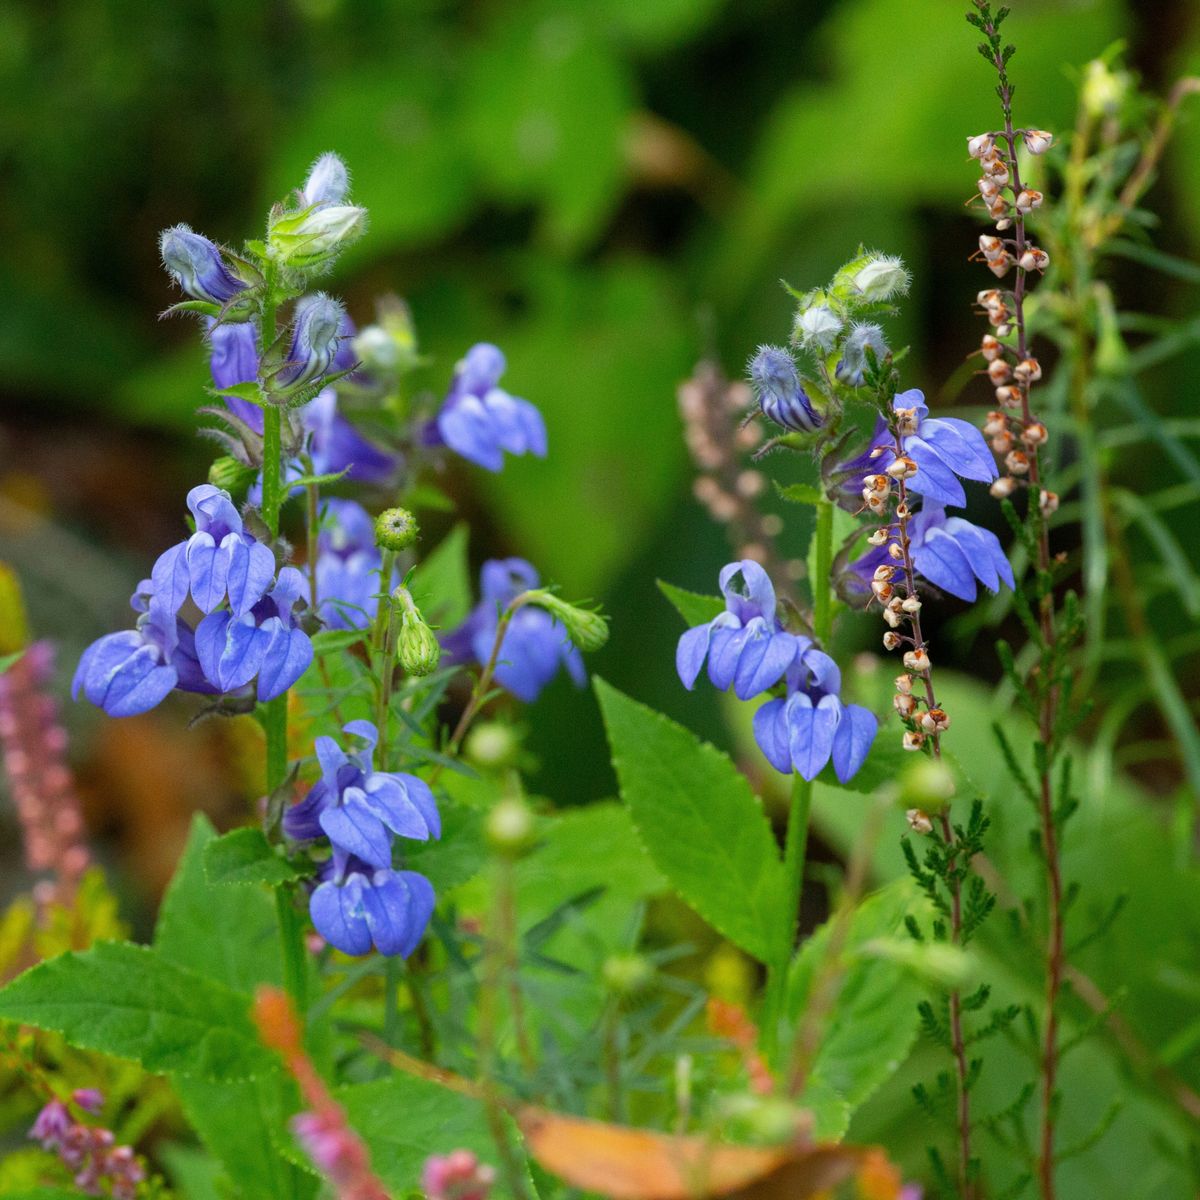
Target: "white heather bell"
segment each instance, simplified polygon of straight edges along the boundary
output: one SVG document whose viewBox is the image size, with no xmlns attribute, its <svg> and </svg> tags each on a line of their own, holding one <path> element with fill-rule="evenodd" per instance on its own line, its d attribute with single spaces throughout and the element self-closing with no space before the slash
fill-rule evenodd
<svg viewBox="0 0 1200 1200">
<path fill-rule="evenodd" d="M 872 533 L 867 539 L 869 544 L 877 547 L 887 543 L 889 536 L 889 532 L 887 528 L 879 528 Z"/>
<path fill-rule="evenodd" d="M 889 650 L 893 650 L 897 648 L 901 645 L 901 638 L 895 633 L 890 630 L 883 635 L 883 644 L 885 649 Z"/>
<path fill-rule="evenodd" d="M 1048 435 L 1046 427 L 1041 422 L 1032 422 L 1024 427 L 1020 434 L 1021 440 L 1024 444 L 1031 447 L 1041 445 L 1046 442 Z"/>
<path fill-rule="evenodd" d="M 991 219 L 998 222 L 1007 218 L 1009 211 L 1009 204 L 1006 198 L 1001 195 L 997 195 L 988 205 L 988 212 Z"/>
<path fill-rule="evenodd" d="M 987 371 L 992 384 L 998 386 L 1005 383 L 1012 377 L 1013 369 L 1005 359 L 998 357 L 990 361 Z"/>
<path fill-rule="evenodd" d="M 980 250 L 988 261 L 992 261 L 1005 251 L 1003 240 L 993 235 L 983 234 L 979 238 L 979 244 Z"/>
<path fill-rule="evenodd" d="M 983 426 L 983 433 L 988 437 L 994 436 L 1007 430 L 1007 418 L 1003 412 L 997 411 L 990 411 Z"/>
<path fill-rule="evenodd" d="M 1052 133 L 1040 130 L 1025 130 L 1023 136 L 1024 144 L 1031 154 L 1040 155 L 1050 148 L 1054 140 Z"/>
<path fill-rule="evenodd" d="M 898 601 L 898 597 L 893 597 L 882 610 L 882 614 L 883 618 L 890 629 L 896 629 L 902 624 L 903 618 L 897 608 L 892 606 Z"/>
<path fill-rule="evenodd" d="M 897 480 L 907 480 L 918 473 L 918 464 L 909 457 L 898 457 L 886 469 L 886 474 Z"/>
<path fill-rule="evenodd" d="M 1013 262 L 1012 256 L 1006 251 L 1002 251 L 999 255 L 988 261 L 988 266 L 992 273 L 999 278 L 1004 276 L 1012 266 Z"/>
<path fill-rule="evenodd" d="M 918 432 L 920 421 L 918 410 L 914 407 L 898 409 L 896 411 L 897 430 L 902 437 L 914 436 Z"/>
<path fill-rule="evenodd" d="M 913 716 L 917 708 L 917 701 L 911 694 L 899 693 L 893 697 L 893 705 L 898 714 L 903 718 L 907 719 Z"/>
<path fill-rule="evenodd" d="M 908 614 L 916 614 L 922 609 L 922 602 L 915 596 L 909 596 L 902 601 L 901 606 L 902 610 Z"/>
<path fill-rule="evenodd" d="M 991 132 L 968 137 L 967 142 L 969 156 L 974 159 L 978 159 L 990 154 L 993 150 L 995 145 L 995 139 Z"/>
<path fill-rule="evenodd" d="M 903 663 L 906 669 L 918 674 L 927 672 L 931 665 L 929 656 L 923 647 L 917 647 L 905 653 L 903 657 Z"/>
<path fill-rule="evenodd" d="M 1012 475 L 1024 475 L 1030 470 L 1030 462 L 1028 456 L 1024 451 L 1014 449 L 1005 456 L 1005 466 Z"/>
<path fill-rule="evenodd" d="M 943 709 L 934 707 L 922 714 L 919 720 L 922 729 L 928 734 L 945 732 L 950 726 L 950 719 Z"/>
<path fill-rule="evenodd" d="M 990 485 L 989 490 L 990 495 L 996 499 L 1004 499 L 1010 497 L 1016 488 L 1016 481 L 1012 478 L 1008 476 L 1001 476 Z"/>
<path fill-rule="evenodd" d="M 1025 383 L 1039 381 L 1042 377 L 1042 370 L 1037 359 L 1030 357 L 1020 361 L 1014 369 L 1014 373 L 1018 379 Z"/>
<path fill-rule="evenodd" d="M 905 751 L 918 751 L 922 749 L 926 739 L 924 734 L 919 731 L 910 730 L 905 732 L 902 741 L 902 746 Z"/>
<path fill-rule="evenodd" d="M 1021 406 L 1021 393 L 1019 388 L 1006 385 L 997 388 L 995 393 L 997 402 L 1003 407 L 1010 408 L 1017 408 Z"/>
<path fill-rule="evenodd" d="M 913 691 L 914 681 L 912 676 L 908 674 L 901 674 L 895 678 L 894 685 L 897 691 L 905 694 L 909 694 Z"/>
<path fill-rule="evenodd" d="M 977 293 L 976 302 L 979 307 L 985 308 L 989 308 L 1004 303 L 1003 293 L 998 289 L 993 288 L 991 289 L 982 290 Z"/>
<path fill-rule="evenodd" d="M 1007 454 L 1014 446 L 1014 439 L 1012 433 L 1005 428 L 991 438 L 990 444 L 993 452 L 999 455 Z"/>
<path fill-rule="evenodd" d="M 914 808 L 907 810 L 905 814 L 906 820 L 911 830 L 915 833 L 926 835 L 932 832 L 933 826 L 931 818 L 920 809 Z"/>
<path fill-rule="evenodd" d="M 1058 510 L 1059 504 L 1059 498 L 1057 494 L 1053 492 L 1042 490 L 1039 496 L 1039 510 L 1044 517 L 1048 517 Z"/>
<path fill-rule="evenodd" d="M 985 360 L 989 362 L 995 361 L 999 357 L 1002 352 L 1003 347 L 997 338 L 990 334 L 984 334 L 981 343 L 981 352 Z"/>
<path fill-rule="evenodd" d="M 1018 265 L 1023 269 L 1027 271 L 1035 270 L 1044 271 L 1049 263 L 1049 255 L 1043 250 L 1035 246 L 1031 246 L 1024 251 L 1019 260 Z"/>
<path fill-rule="evenodd" d="M 1024 189 L 1016 196 L 1015 205 L 1019 212 L 1024 213 L 1040 207 L 1043 202 L 1043 195 L 1040 191 L 1033 189 Z"/>
<path fill-rule="evenodd" d="M 980 195 L 984 202 L 989 204 L 999 196 L 1001 191 L 1001 186 L 999 182 L 989 176 L 982 176 L 977 182 L 978 190 Z"/>
<path fill-rule="evenodd" d="M 903 551 L 900 545 L 896 542 L 891 542 L 888 546 L 888 554 L 894 561 L 899 561 L 903 559 Z"/>
</svg>

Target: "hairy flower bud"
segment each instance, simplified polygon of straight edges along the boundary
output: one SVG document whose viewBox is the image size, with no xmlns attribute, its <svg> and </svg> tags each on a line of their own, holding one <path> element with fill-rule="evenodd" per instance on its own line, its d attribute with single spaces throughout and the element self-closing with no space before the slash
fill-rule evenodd
<svg viewBox="0 0 1200 1200">
<path fill-rule="evenodd" d="M 397 552 L 408 548 L 416 541 L 419 534 L 419 525 L 414 515 L 406 509 L 397 507 L 384 510 L 375 520 L 375 535 L 376 545 L 382 549 Z"/>
<path fill-rule="evenodd" d="M 323 205 L 280 217 L 273 222 L 268 233 L 268 250 L 274 258 L 286 267 L 302 270 L 314 270 L 329 265 L 340 252 L 359 238 L 365 232 L 367 212 L 364 208 L 347 205 Z"/>
<path fill-rule="evenodd" d="M 823 419 L 816 411 L 802 385 L 793 359 L 787 351 L 779 347 L 764 345 L 759 348 L 749 364 L 748 371 L 762 412 L 774 423 L 795 432 L 815 432 L 824 424 Z"/>
<path fill-rule="evenodd" d="M 160 236 L 160 251 L 165 267 L 184 291 L 196 299 L 222 306 L 248 285 L 234 276 L 226 265 L 220 249 L 209 239 L 193 231 L 184 223 L 165 230 Z"/>
<path fill-rule="evenodd" d="M 324 293 L 319 292 L 314 295 L 302 298 L 296 305 L 294 329 L 288 360 L 281 377 L 288 386 L 302 384 L 318 378 L 328 371 L 338 351 L 341 327 L 346 315 L 344 305 Z"/>
<path fill-rule="evenodd" d="M 528 593 L 527 601 L 543 608 L 562 624 L 574 644 L 587 653 L 600 650 L 607 641 L 609 632 L 606 619 L 598 612 L 567 603 L 555 594 L 544 589 L 536 589 Z"/>
<path fill-rule="evenodd" d="M 302 190 L 302 196 L 305 206 L 328 205 L 340 205 L 346 200 L 349 190 L 349 174 L 344 162 L 336 153 L 328 152 L 319 156 L 311 167 Z"/>
<path fill-rule="evenodd" d="M 843 322 L 829 306 L 822 304 L 814 304 L 796 315 L 794 326 L 794 336 L 804 346 L 817 349 L 826 353 L 832 349 L 838 335 L 842 330 Z"/>
<path fill-rule="evenodd" d="M 882 302 L 907 294 L 911 280 L 910 274 L 899 257 L 879 255 L 870 257 L 851 277 L 851 285 L 866 300 L 872 302 Z"/>
<path fill-rule="evenodd" d="M 226 492 L 235 493 L 248 486 L 257 473 L 256 469 L 245 464 L 230 456 L 221 456 L 210 465 L 208 476 L 208 482 Z"/>
<path fill-rule="evenodd" d="M 396 641 L 398 663 L 405 674 L 414 677 L 421 677 L 434 673 L 440 660 L 441 648 L 433 631 L 425 621 L 407 588 L 402 586 L 395 589 L 392 599 L 399 616 L 399 628 Z"/>
</svg>

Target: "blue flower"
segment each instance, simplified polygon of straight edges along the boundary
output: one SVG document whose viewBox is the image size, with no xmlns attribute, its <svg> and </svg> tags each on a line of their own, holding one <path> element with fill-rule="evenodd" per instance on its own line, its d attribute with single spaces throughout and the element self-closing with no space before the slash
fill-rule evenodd
<svg viewBox="0 0 1200 1200">
<path fill-rule="evenodd" d="M 292 339 L 287 362 L 280 374 L 280 380 L 288 386 L 294 386 L 319 378 L 331 369 L 343 340 L 343 330 L 348 321 L 344 305 L 322 292 L 300 298 L 295 307 Z"/>
<path fill-rule="evenodd" d="M 1014 578 L 1011 566 L 996 535 L 960 517 L 947 516 L 943 505 L 926 499 L 921 510 L 908 521 L 910 552 L 916 573 L 940 589 L 963 600 L 973 601 L 977 594 L 977 581 L 994 593 L 1002 583 L 1013 589 Z M 870 584 L 879 565 L 897 565 L 888 555 L 886 545 L 875 548 L 850 565 L 847 583 L 852 590 L 865 596 L 871 595 Z"/>
<path fill-rule="evenodd" d="M 720 586 L 727 609 L 708 623 L 690 629 L 680 637 L 676 655 L 677 672 L 685 687 L 691 691 L 707 656 L 709 680 L 722 691 L 733 685 L 737 697 L 745 701 L 775 685 L 799 658 L 810 651 L 811 640 L 785 631 L 776 614 L 776 597 L 770 579 L 760 564 L 749 559 L 725 565 L 719 576 Z"/>
<path fill-rule="evenodd" d="M 346 470 L 346 480 L 363 483 L 386 483 L 396 471 L 398 459 L 362 437 L 348 420 L 338 412 L 336 391 L 332 388 L 324 388 L 302 411 L 303 422 L 310 435 L 310 454 L 316 474 L 334 474 Z M 334 360 L 334 369 L 341 371 L 340 352 Z"/>
<path fill-rule="evenodd" d="M 241 517 L 227 492 L 207 483 L 192 488 L 186 502 L 195 519 L 196 531 L 189 539 L 164 552 L 153 566 L 151 578 L 156 599 L 168 611 L 176 614 L 190 595 L 202 612 L 211 613 L 227 599 L 235 617 L 241 617 L 260 601 L 275 577 L 275 560 L 272 551 L 246 531 Z"/>
<path fill-rule="evenodd" d="M 523 701 L 532 702 L 559 671 L 564 666 L 578 687 L 586 683 L 586 674 L 579 651 L 571 642 L 564 627 L 541 607 L 523 606 L 513 616 L 501 645 L 495 677 L 499 684 Z M 441 639 L 451 663 L 471 661 L 485 665 L 491 656 L 501 611 L 520 593 L 540 587 L 540 576 L 529 563 L 519 558 L 485 561 L 481 573 L 481 601 L 462 625 Z"/>
<path fill-rule="evenodd" d="M 308 588 L 305 579 L 295 567 L 283 567 L 272 589 L 245 612 L 222 610 L 206 616 L 196 629 L 195 642 L 197 656 L 206 677 L 225 693 L 235 692 L 257 678 L 256 695 L 263 702 L 279 696 L 296 682 L 312 662 L 314 651 L 308 635 L 298 626 L 294 610 Z"/>
<path fill-rule="evenodd" d="M 758 349 L 747 367 L 762 413 L 778 426 L 797 432 L 814 432 L 823 426 L 823 419 L 816 411 L 802 385 L 792 356 L 783 348 L 763 344 Z"/>
<path fill-rule="evenodd" d="M 979 430 L 968 422 L 951 416 L 931 416 L 923 394 L 915 387 L 895 397 L 893 404 L 900 425 L 901 441 L 906 456 L 917 464 L 917 473 L 907 480 L 907 489 L 940 504 L 966 505 L 967 498 L 958 479 L 972 479 L 988 484 L 996 478 L 996 462 Z M 882 448 L 883 453 L 871 459 L 869 450 L 838 468 L 835 473 L 844 476 L 843 491 L 860 505 L 863 475 L 878 475 L 895 460 L 895 444 L 882 417 L 871 435 L 871 448 Z"/>
<path fill-rule="evenodd" d="M 877 731 L 877 720 L 869 710 L 855 704 L 844 704 L 840 698 L 840 673 L 834 661 L 820 651 L 810 650 L 787 673 L 787 696 L 768 700 L 756 713 L 753 722 L 754 738 L 772 766 L 786 775 L 795 769 L 806 781 L 815 778 L 831 759 L 840 782 L 848 782 L 864 763 Z"/>
<path fill-rule="evenodd" d="M 374 617 L 383 586 L 380 579 L 381 555 L 375 541 L 374 520 L 362 506 L 351 500 L 331 499 L 325 503 L 323 523 L 319 533 L 316 572 L 319 603 L 318 612 L 326 627 L 334 629 L 365 629 Z"/>
<path fill-rule="evenodd" d="M 210 370 L 216 389 L 230 388 L 240 383 L 253 382 L 258 378 L 259 360 L 257 327 L 253 322 L 237 323 L 220 323 L 212 318 L 207 318 L 207 337 L 210 347 Z M 261 434 L 263 427 L 262 410 L 257 404 L 239 397 L 223 396 L 223 401 L 231 412 L 254 431 Z"/>
<path fill-rule="evenodd" d="M 174 688 L 199 693 L 212 693 L 217 690 L 205 677 L 197 659 L 192 631 L 181 619 L 154 602 L 149 594 L 150 582 L 145 580 L 130 602 L 140 615 L 135 629 L 106 635 L 91 644 L 82 655 L 73 679 L 72 694 L 77 700 L 82 690 L 89 701 L 115 717 L 133 716 L 156 707 Z"/>
<path fill-rule="evenodd" d="M 184 223 L 164 231 L 160 236 L 160 251 L 166 268 L 183 290 L 196 299 L 223 305 L 248 285 L 235 277 L 226 266 L 220 250 L 213 242 L 192 230 Z"/>
<path fill-rule="evenodd" d="M 504 355 L 495 345 L 480 343 L 470 348 L 457 367 L 450 391 L 434 422 L 426 429 L 426 443 L 432 445 L 444 444 L 466 459 L 494 472 L 503 467 L 503 451 L 516 455 L 530 453 L 543 458 L 547 451 L 546 431 L 540 412 L 528 401 L 514 397 L 499 387 L 498 382 L 506 367 Z"/>
<path fill-rule="evenodd" d="M 868 361 L 866 351 L 868 346 L 877 360 L 882 360 L 888 349 L 879 325 L 859 323 L 853 327 L 844 344 L 841 357 L 834 372 L 839 381 L 854 387 L 862 386 Z"/>
<path fill-rule="evenodd" d="M 374 946 L 382 955 L 407 957 L 414 951 L 421 940 L 433 911 L 435 898 L 432 886 L 424 876 L 412 871 L 395 871 L 388 868 L 371 869 L 369 865 L 352 859 L 338 868 L 332 859 L 322 869 L 320 882 L 310 897 L 310 913 L 315 929 L 329 943 L 347 955 L 365 955 Z"/>
</svg>

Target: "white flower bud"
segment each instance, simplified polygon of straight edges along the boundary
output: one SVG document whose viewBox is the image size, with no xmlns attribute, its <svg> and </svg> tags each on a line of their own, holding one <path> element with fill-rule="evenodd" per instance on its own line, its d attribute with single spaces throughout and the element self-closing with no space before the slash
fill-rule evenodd
<svg viewBox="0 0 1200 1200">
<path fill-rule="evenodd" d="M 922 609 L 922 602 L 915 596 L 909 596 L 903 600 L 901 607 L 904 612 L 910 614 L 916 614 Z"/>
<path fill-rule="evenodd" d="M 1041 422 L 1032 422 L 1024 427 L 1020 436 L 1023 443 L 1030 447 L 1042 445 L 1046 442 L 1048 435 L 1046 427 Z"/>
<path fill-rule="evenodd" d="M 1023 134 L 1024 144 L 1031 154 L 1040 155 L 1050 148 L 1054 139 L 1050 132 L 1039 130 L 1026 130 Z"/>
<path fill-rule="evenodd" d="M 934 707 L 923 713 L 919 719 L 919 723 L 925 732 L 930 734 L 946 732 L 950 725 L 950 719 L 943 709 Z"/>
<path fill-rule="evenodd" d="M 995 228 L 999 231 L 1003 232 L 1011 228 L 1013 223 L 1010 218 L 1004 217 L 995 221 Z"/>
<path fill-rule="evenodd" d="M 880 457 L 884 452 L 885 454 L 887 448 L 882 446 L 876 446 L 871 449 L 869 453 L 869 458 L 874 459 Z"/>
<path fill-rule="evenodd" d="M 1041 514 L 1045 517 L 1051 516 L 1059 508 L 1059 498 L 1057 494 L 1053 492 L 1042 490 L 1039 496 L 1039 507 Z"/>
<path fill-rule="evenodd" d="M 993 135 L 989 133 L 973 136 L 967 138 L 968 153 L 971 158 L 978 159 L 990 154 L 994 150 L 995 140 Z"/>
<path fill-rule="evenodd" d="M 901 258 L 890 256 L 879 256 L 868 261 L 852 278 L 852 283 L 864 299 L 873 302 L 884 301 L 907 294 L 912 279 Z"/>
<path fill-rule="evenodd" d="M 917 647 L 905 653 L 903 657 L 903 664 L 908 671 L 919 674 L 927 673 L 931 665 L 929 656 L 923 647 Z"/>
<path fill-rule="evenodd" d="M 888 555 L 894 560 L 899 561 L 903 559 L 903 551 L 900 545 L 894 541 L 888 544 Z"/>
<path fill-rule="evenodd" d="M 910 694 L 902 693 L 898 693 L 893 698 L 893 705 L 898 714 L 905 719 L 911 718 L 917 709 L 917 699 Z"/>
<path fill-rule="evenodd" d="M 1003 186 L 1008 185 L 1010 177 L 1008 166 L 1000 155 L 994 153 L 981 159 L 980 164 L 985 175 Z"/>
<path fill-rule="evenodd" d="M 826 353 L 832 349 L 843 326 L 843 322 L 831 308 L 823 304 L 815 304 L 797 315 L 794 324 L 795 337 L 806 347 L 815 347 Z"/>
<path fill-rule="evenodd" d="M 882 580 L 889 581 L 894 577 L 895 571 L 891 566 L 884 564 L 876 568 L 873 578 L 876 580 Z"/>
<path fill-rule="evenodd" d="M 1037 359 L 1030 357 L 1020 361 L 1014 369 L 1014 373 L 1018 379 L 1024 383 L 1036 381 L 1042 379 L 1042 370 Z"/>
<path fill-rule="evenodd" d="M 988 211 L 991 219 L 998 222 L 1006 218 L 1009 212 L 1009 205 L 1007 199 L 1000 194 L 992 200 L 988 205 Z"/>
<path fill-rule="evenodd" d="M 884 544 L 889 539 L 889 532 L 887 528 L 879 528 L 872 533 L 868 538 L 868 543 L 874 546 L 879 546 Z"/>
<path fill-rule="evenodd" d="M 893 650 L 899 647 L 902 643 L 901 638 L 895 632 L 889 631 L 883 635 L 883 645 L 886 650 Z"/>
<path fill-rule="evenodd" d="M 1021 393 L 1019 388 L 1005 385 L 997 388 L 995 392 L 997 403 L 1006 408 L 1019 408 L 1021 404 Z"/>
<path fill-rule="evenodd" d="M 897 480 L 906 480 L 918 473 L 918 467 L 913 459 L 906 457 L 898 457 L 886 469 L 887 475 Z"/>
<path fill-rule="evenodd" d="M 884 495 L 888 493 L 891 485 L 889 478 L 885 475 L 878 474 L 864 478 L 864 492 L 869 491 L 876 494 Z"/>
<path fill-rule="evenodd" d="M 1024 451 L 1014 449 L 1005 456 L 1005 468 L 1013 475 L 1019 476 L 1027 473 L 1030 468 L 1030 460 Z"/>
<path fill-rule="evenodd" d="M 872 580 L 871 589 L 875 597 L 883 602 L 887 602 L 891 597 L 894 589 L 891 583 L 884 580 Z"/>
<path fill-rule="evenodd" d="M 999 455 L 1007 454 L 1014 446 L 1014 439 L 1011 431 L 1005 429 L 992 437 L 990 444 L 993 452 Z"/>
<path fill-rule="evenodd" d="M 1020 257 L 1018 264 L 1021 268 L 1027 271 L 1044 271 L 1049 263 L 1049 256 L 1044 250 L 1030 245 Z"/>
<path fill-rule="evenodd" d="M 1016 481 L 1010 477 L 1006 476 L 1002 476 L 995 481 L 990 485 L 989 492 L 992 497 L 998 499 L 1004 499 L 1011 496 L 1016 487 Z"/>
<path fill-rule="evenodd" d="M 882 610 L 882 615 L 887 625 L 892 629 L 898 628 L 902 623 L 903 618 L 900 613 L 893 607 L 891 602 Z M 898 598 L 893 597 L 893 602 Z"/>
<path fill-rule="evenodd" d="M 926 739 L 924 734 L 919 731 L 909 730 L 904 733 L 902 741 L 902 746 L 904 750 L 913 752 L 920 751 L 923 747 Z"/>
<path fill-rule="evenodd" d="M 977 306 L 987 309 L 1003 304 L 1003 293 L 998 289 L 993 288 L 979 291 L 976 298 Z"/>
<path fill-rule="evenodd" d="M 895 410 L 898 432 L 903 437 L 915 435 L 918 431 L 920 419 L 916 408 L 906 408 Z"/>
<path fill-rule="evenodd" d="M 1004 276 L 1012 266 L 1013 260 L 1010 254 L 1006 251 L 1002 251 L 999 255 L 988 261 L 988 266 L 992 273 L 999 278 Z"/>
<path fill-rule="evenodd" d="M 1011 378 L 1013 371 L 1008 362 L 1000 356 L 990 361 L 987 371 L 992 384 L 998 386 L 1005 383 Z"/>
<path fill-rule="evenodd" d="M 1043 202 L 1043 195 L 1039 190 L 1025 188 L 1015 198 L 1015 205 L 1019 212 L 1024 213 L 1040 207 Z"/>
<path fill-rule="evenodd" d="M 996 335 L 1001 338 L 1006 337 L 1012 332 L 1012 327 L 1006 321 L 995 323 Z M 1004 315 L 1007 317 L 1007 313 Z"/>
<path fill-rule="evenodd" d="M 983 427 L 983 433 L 987 436 L 994 436 L 1007 430 L 1007 418 L 1004 413 L 997 411 L 992 411 L 987 414 L 987 419 Z"/>
<path fill-rule="evenodd" d="M 1003 240 L 993 235 L 983 234 L 979 238 L 980 249 L 987 261 L 992 261 L 1005 252 Z"/>
<path fill-rule="evenodd" d="M 912 676 L 908 674 L 903 674 L 896 677 L 894 681 L 894 685 L 897 691 L 904 694 L 911 694 L 914 684 L 914 680 Z"/>
<path fill-rule="evenodd" d="M 920 809 L 912 808 L 906 811 L 905 817 L 910 828 L 913 832 L 923 835 L 931 833 L 933 829 L 933 823 L 930 817 Z"/>
</svg>

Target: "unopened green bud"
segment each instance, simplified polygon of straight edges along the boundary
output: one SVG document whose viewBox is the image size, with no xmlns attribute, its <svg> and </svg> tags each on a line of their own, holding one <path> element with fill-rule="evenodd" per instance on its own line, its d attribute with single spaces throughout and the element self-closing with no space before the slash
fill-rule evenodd
<svg viewBox="0 0 1200 1200">
<path fill-rule="evenodd" d="M 947 764 L 940 759 L 922 755 L 912 757 L 904 766 L 900 774 L 897 805 L 905 810 L 914 809 L 929 815 L 937 815 L 944 811 L 956 793 L 956 785 L 953 773 Z"/>
<path fill-rule="evenodd" d="M 405 508 L 396 507 L 384 510 L 377 518 L 375 524 L 375 534 L 376 544 L 382 549 L 397 552 L 408 548 L 415 542 L 419 534 L 419 526 L 414 515 Z"/>
<path fill-rule="evenodd" d="M 605 985 L 613 992 L 621 996 L 633 996 L 645 990 L 653 980 L 655 973 L 654 965 L 644 956 L 632 953 L 613 955 L 606 959 L 602 968 L 602 975 Z"/>
<path fill-rule="evenodd" d="M 482 722 L 472 729 L 465 742 L 464 751 L 468 758 L 481 767 L 496 769 L 515 765 L 520 747 L 519 739 L 510 727 L 499 722 Z"/>
<path fill-rule="evenodd" d="M 367 212 L 364 208 L 350 205 L 319 206 L 277 218 L 271 225 L 268 235 L 268 250 L 275 260 L 288 267 L 303 270 L 312 270 L 328 266 L 340 252 L 365 233 Z"/>
<path fill-rule="evenodd" d="M 541 588 L 527 593 L 527 603 L 535 604 L 545 609 L 563 625 L 572 641 L 580 649 L 586 652 L 598 651 L 607 641 L 609 632 L 607 620 L 598 612 L 567 603 L 553 593 Z"/>
<path fill-rule="evenodd" d="M 441 648 L 433 631 L 423 618 L 407 588 L 399 586 L 393 594 L 393 602 L 399 614 L 399 629 L 396 642 L 398 663 L 406 675 L 416 677 L 429 675 L 436 670 L 440 659 Z"/>
<path fill-rule="evenodd" d="M 492 848 L 506 857 L 518 857 L 532 845 L 535 831 L 534 814 L 524 800 L 517 797 L 511 797 L 498 803 L 488 815 L 485 828 L 488 841 Z"/>
<path fill-rule="evenodd" d="M 400 361 L 400 350 L 394 339 L 380 325 L 371 325 L 363 329 L 352 342 L 355 357 L 360 361 L 364 369 L 371 372 L 385 374 L 395 371 Z"/>
<path fill-rule="evenodd" d="M 1085 69 L 1081 93 L 1082 105 L 1090 117 L 1097 119 L 1116 114 L 1121 107 L 1129 91 L 1131 81 L 1128 73 L 1124 71 L 1115 71 L 1104 61 L 1097 59 L 1088 63 Z"/>
<path fill-rule="evenodd" d="M 210 465 L 207 482 L 225 491 L 232 493 L 239 492 L 251 482 L 255 475 L 255 469 L 242 463 L 232 456 L 223 456 L 218 458 Z"/>
</svg>

